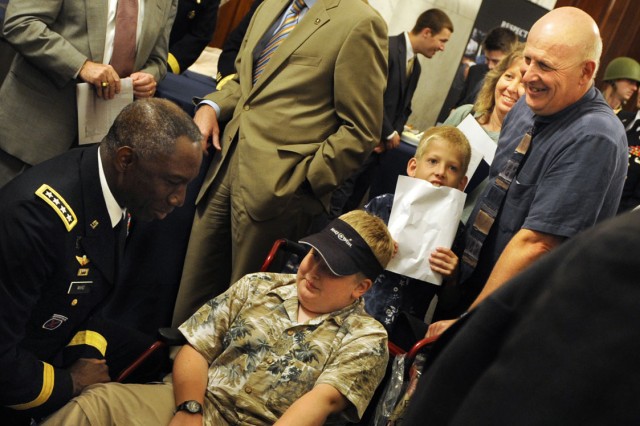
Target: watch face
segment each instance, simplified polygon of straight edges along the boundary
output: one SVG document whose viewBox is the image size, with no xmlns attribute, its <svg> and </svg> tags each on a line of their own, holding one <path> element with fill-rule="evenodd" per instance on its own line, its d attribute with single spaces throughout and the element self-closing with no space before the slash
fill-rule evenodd
<svg viewBox="0 0 640 426">
<path fill-rule="evenodd" d="M 177 407 L 176 411 L 185 411 L 192 414 L 202 413 L 202 405 L 198 402 L 194 400 L 189 400 L 191 401 L 186 401 L 179 405 Z"/>
<path fill-rule="evenodd" d="M 188 401 L 186 404 L 186 409 L 191 413 L 199 413 L 201 409 L 201 405 L 196 401 Z"/>
</svg>

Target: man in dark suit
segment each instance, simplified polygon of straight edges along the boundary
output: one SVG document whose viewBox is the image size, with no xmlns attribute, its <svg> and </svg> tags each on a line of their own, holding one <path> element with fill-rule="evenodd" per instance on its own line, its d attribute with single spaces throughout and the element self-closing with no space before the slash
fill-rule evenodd
<svg viewBox="0 0 640 426">
<path fill-rule="evenodd" d="M 517 276 L 493 294 L 440 337 L 405 416 L 405 425 L 420 425 L 427 417 L 432 425 L 630 425 L 640 423 L 640 406 L 636 403 L 640 388 L 640 371 L 638 360 L 640 349 L 640 288 L 638 284 L 640 232 L 640 212 L 632 212 L 608 221 L 587 231 L 566 243 Z"/>
<path fill-rule="evenodd" d="M 517 36 L 511 29 L 499 27 L 491 30 L 483 41 L 483 54 L 486 62 L 473 65 L 469 67 L 463 88 L 455 107 L 467 104 L 474 104 L 478 93 L 483 85 L 484 78 L 488 71 L 493 69 L 500 61 L 505 56 L 509 53 L 518 40 Z"/>
<path fill-rule="evenodd" d="M 201 135 L 191 118 L 178 107 L 166 100 L 152 99 L 133 102 L 123 110 L 100 145 L 72 150 L 30 169 L 0 190 L 0 402 L 2 419 L 20 414 L 39 417 L 54 411 L 91 384 L 111 380 L 151 343 L 139 333 L 104 319 L 102 308 L 115 289 L 130 216 L 145 221 L 161 219 L 184 202 L 187 183 L 197 175 L 202 158 L 200 141 Z"/>
<path fill-rule="evenodd" d="M 411 102 L 421 74 L 421 67 L 417 58 L 418 54 L 430 59 L 439 51 L 443 51 L 453 31 L 453 23 L 444 11 L 434 8 L 424 12 L 418 17 L 412 30 L 389 38 L 389 56 L 387 85 L 384 95 L 384 110 L 381 140 L 361 168 L 336 190 L 332 198 L 330 219 L 337 217 L 344 212 L 357 208 L 368 190 L 377 165 L 380 161 L 379 153 L 399 147 L 400 136 L 411 113 Z"/>
</svg>

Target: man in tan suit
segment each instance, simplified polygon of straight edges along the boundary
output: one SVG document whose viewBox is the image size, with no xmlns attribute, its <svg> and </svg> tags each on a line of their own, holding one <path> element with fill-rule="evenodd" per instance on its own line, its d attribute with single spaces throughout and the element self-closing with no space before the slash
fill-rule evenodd
<svg viewBox="0 0 640 426">
<path fill-rule="evenodd" d="M 109 63 L 112 58 L 116 9 L 121 0 L 95 1 L 73 0 L 22 0 L 11 2 L 7 8 L 3 32 L 6 39 L 19 53 L 14 60 L 10 71 L 0 90 L 0 186 L 28 167 L 48 159 L 69 149 L 77 138 L 76 83 L 84 81 L 95 86 L 99 97 L 112 98 L 119 89 L 119 78 L 131 76 L 134 84 L 134 93 L 137 98 L 152 97 L 157 82 L 166 75 L 166 60 L 168 52 L 168 40 L 177 5 L 177 0 L 148 0 L 139 2 L 138 11 L 134 72 L 129 75 L 118 75 Z"/>
<path fill-rule="evenodd" d="M 203 134 L 210 139 L 217 150 L 197 200 L 197 207 L 174 314 L 174 323 L 179 324 L 210 298 L 224 291 L 229 284 L 249 272 L 258 270 L 274 240 L 281 237 L 298 238 L 308 230 L 312 217 L 327 208 L 331 192 L 364 161 L 380 138 L 387 64 L 387 29 L 384 20 L 366 2 L 353 0 L 307 0 L 295 27 L 278 47 L 254 84 L 254 64 L 292 5 L 292 0 L 266 0 L 257 10 L 249 26 L 236 62 L 238 75 L 220 90 L 205 97 L 209 105 L 199 105 L 194 119 Z M 223 136 L 220 140 L 218 121 L 227 122 Z"/>
</svg>

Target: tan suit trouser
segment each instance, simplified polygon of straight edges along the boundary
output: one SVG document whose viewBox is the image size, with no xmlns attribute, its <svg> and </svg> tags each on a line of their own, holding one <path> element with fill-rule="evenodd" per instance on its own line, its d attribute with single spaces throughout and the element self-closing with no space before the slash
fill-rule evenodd
<svg viewBox="0 0 640 426">
<path fill-rule="evenodd" d="M 281 215 L 266 221 L 254 221 L 246 211 L 243 196 L 251 196 L 239 192 L 237 158 L 232 151 L 227 157 L 216 178 L 197 207 L 191 232 L 173 318 L 173 327 L 178 326 L 187 319 L 204 303 L 228 289 L 229 285 L 249 273 L 258 271 L 274 242 L 280 238 L 298 239 L 305 236 L 311 224 L 313 217 L 321 213 L 322 205 L 316 198 L 305 194 L 295 194 L 288 209 Z M 259 182 L 255 182 L 252 190 L 263 191 Z M 256 160 L 255 167 L 270 167 Z"/>
<path fill-rule="evenodd" d="M 42 422 L 41 426 L 107 426 L 111 425 L 152 426 L 167 425 L 174 416 L 175 406 L 172 383 L 150 384 L 130 384 L 108 383 L 93 385 L 85 389 L 80 396 L 74 398 L 62 408 Z"/>
</svg>

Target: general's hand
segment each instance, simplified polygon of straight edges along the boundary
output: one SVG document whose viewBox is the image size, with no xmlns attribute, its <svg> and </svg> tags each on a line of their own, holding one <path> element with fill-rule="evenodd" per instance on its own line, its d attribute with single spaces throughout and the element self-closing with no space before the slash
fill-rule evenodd
<svg viewBox="0 0 640 426">
<path fill-rule="evenodd" d="M 152 97 L 155 93 L 157 85 L 154 76 L 148 73 L 142 72 L 135 72 L 130 75 L 133 85 L 134 97 L 138 99 L 143 98 L 148 98 Z"/>
<path fill-rule="evenodd" d="M 112 99 L 116 94 L 120 93 L 121 86 L 120 79 L 117 73 L 111 65 L 98 63 L 87 60 L 80 69 L 79 76 L 83 81 L 93 85 L 95 87 L 98 97 L 105 99 Z"/>
<path fill-rule="evenodd" d="M 111 379 L 108 373 L 108 367 L 105 360 L 92 359 L 86 358 L 80 358 L 69 368 L 73 384 L 73 395 L 76 396 L 80 394 L 85 387 L 97 383 L 105 383 L 111 381 Z"/>
<path fill-rule="evenodd" d="M 215 110 L 211 105 L 203 104 L 197 110 L 194 117 L 194 121 L 198 127 L 203 136 L 202 146 L 203 148 L 203 152 L 207 153 L 207 149 L 209 140 L 211 137 L 212 144 L 216 150 L 220 151 L 221 147 L 219 137 L 219 127 Z"/>
<path fill-rule="evenodd" d="M 425 336 L 426 338 L 439 335 L 443 333 L 447 329 L 457 321 L 457 318 L 452 320 L 444 320 L 433 323 L 429 326 L 428 330 Z"/>
<path fill-rule="evenodd" d="M 442 247 L 437 247 L 435 251 L 431 253 L 429 260 L 430 266 L 432 271 L 439 273 L 446 277 L 450 277 L 455 272 L 458 265 L 458 258 L 451 249 Z"/>
<path fill-rule="evenodd" d="M 203 422 L 203 416 L 200 414 L 192 414 L 182 411 L 178 411 L 170 421 L 169 426 L 202 426 Z"/>
</svg>

